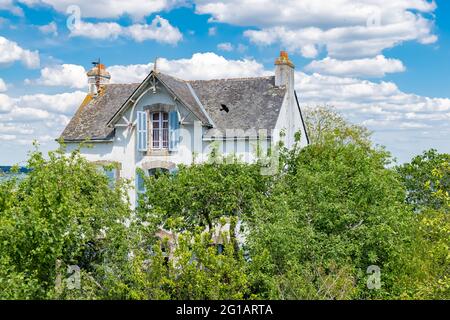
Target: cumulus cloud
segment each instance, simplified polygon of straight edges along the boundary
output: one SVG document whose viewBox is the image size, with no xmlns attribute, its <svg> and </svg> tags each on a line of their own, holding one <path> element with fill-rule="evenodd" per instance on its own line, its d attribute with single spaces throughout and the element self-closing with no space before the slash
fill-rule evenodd
<svg viewBox="0 0 450 320">
<path fill-rule="evenodd" d="M 146 24 L 134 24 L 127 28 L 127 32 L 131 38 L 132 38 L 136 41 L 141 42 L 147 40 L 154 40 L 165 43 L 174 44 L 178 43 L 182 39 L 182 35 L 178 28 L 172 26 L 169 21 L 159 16 L 156 16 L 150 25 Z"/>
<path fill-rule="evenodd" d="M 158 42 L 172 44 L 177 44 L 183 37 L 179 29 L 171 25 L 169 21 L 157 15 L 150 24 L 134 24 L 126 27 L 114 22 L 102 22 L 94 23 L 81 21 L 73 26 L 75 27 L 71 31 L 70 35 L 74 37 L 83 37 L 95 39 L 115 39 L 121 36 L 130 38 L 138 42 L 142 42 L 148 40 L 154 40 Z"/>
<path fill-rule="evenodd" d="M 7 88 L 6 84 L 2 78 L 0 78 L 0 92 L 3 92 L 7 90 Z"/>
<path fill-rule="evenodd" d="M 86 96 L 86 92 L 80 91 L 75 91 L 75 92 L 56 94 L 52 95 L 46 94 L 41 94 L 25 95 L 15 100 L 15 110 L 12 111 L 13 115 L 13 119 L 16 119 L 16 112 L 21 113 L 21 110 L 39 110 L 43 112 L 54 113 L 68 115 L 72 115 Z M 46 113 L 41 113 L 41 115 L 46 115 Z"/>
<path fill-rule="evenodd" d="M 0 11 L 3 10 L 8 11 L 15 15 L 19 16 L 23 16 L 23 10 L 19 7 L 15 5 L 14 6 L 13 0 L 0 0 Z"/>
<path fill-rule="evenodd" d="M 396 59 L 386 59 L 383 55 L 379 55 L 374 58 L 369 58 L 350 60 L 338 60 L 328 57 L 319 61 L 313 61 L 305 67 L 305 70 L 311 72 L 317 72 L 322 74 L 357 77 L 383 77 L 388 73 L 404 72 L 406 69 L 402 62 Z"/>
<path fill-rule="evenodd" d="M 301 104 L 305 106 L 328 105 L 334 106 L 339 110 L 356 121 L 368 125 L 371 129 L 380 130 L 377 126 L 381 121 L 392 130 L 419 128 L 416 123 L 420 123 L 425 127 L 430 126 L 450 129 L 448 119 L 450 112 L 450 99 L 444 98 L 431 98 L 403 92 L 393 83 L 382 81 L 378 83 L 354 78 L 346 78 L 316 74 L 309 75 L 302 72 L 296 72 L 296 89 L 300 96 Z"/>
<path fill-rule="evenodd" d="M 58 34 L 58 29 L 57 24 L 53 21 L 46 25 L 42 25 L 38 27 L 39 31 L 45 34 L 49 34 L 55 36 L 59 35 Z"/>
<path fill-rule="evenodd" d="M 122 65 L 117 65 L 111 66 L 107 68 L 108 71 L 111 75 L 111 83 L 139 83 L 143 81 L 153 68 L 153 62 L 148 64 L 144 64 Z"/>
<path fill-rule="evenodd" d="M 232 44 L 229 42 L 225 42 L 227 43 L 219 43 L 217 46 L 218 49 L 224 51 L 230 52 L 234 49 Z"/>
<path fill-rule="evenodd" d="M 163 58 L 158 58 L 158 70 L 165 73 L 187 80 L 229 78 L 272 75 L 272 72 L 265 69 L 263 65 L 254 60 L 249 59 L 235 60 L 228 60 L 223 57 L 214 53 L 208 52 L 206 53 L 197 53 L 186 59 L 176 59 L 172 60 Z M 85 88 L 87 84 L 86 72 L 83 66 L 70 64 L 63 64 L 44 68 L 42 69 L 40 78 L 33 80 L 27 80 L 27 83 L 49 86 L 63 86 L 80 89 Z M 111 75 L 111 83 L 139 83 L 144 80 L 153 68 L 154 62 L 146 64 L 116 65 L 107 66 L 107 70 Z"/>
<path fill-rule="evenodd" d="M 208 35 L 211 36 L 215 36 L 217 33 L 217 27 L 210 27 L 208 30 Z"/>
<path fill-rule="evenodd" d="M 240 77 L 262 76 L 272 74 L 272 72 L 265 70 L 263 65 L 254 60 L 249 59 L 235 60 L 228 60 L 221 56 L 210 52 L 205 53 L 196 53 L 191 58 L 174 60 L 160 59 L 158 61 L 158 69 L 162 71 L 180 78 L 189 80 L 227 78 Z"/>
<path fill-rule="evenodd" d="M 12 108 L 13 106 L 13 102 L 12 100 L 8 95 L 4 94 L 0 94 L 0 115 L 3 113 L 9 112 Z"/>
<path fill-rule="evenodd" d="M 121 0 L 98 0 L 94 1 L 88 0 L 20 0 L 18 1 L 29 6 L 35 6 L 44 4 L 52 6 L 53 8 L 61 13 L 65 14 L 68 7 L 73 5 L 78 6 L 83 17 L 92 18 L 116 18 L 125 15 L 131 16 L 134 20 L 140 20 L 153 13 L 171 9 L 178 6 L 185 4 L 186 0 L 129 0 L 125 1 Z"/>
<path fill-rule="evenodd" d="M 339 0 L 335 1 L 319 0 L 276 0 L 259 0 L 256 7 L 254 0 L 194 0 L 196 4 L 196 11 L 200 14 L 210 14 L 213 22 L 223 22 L 237 25 L 246 26 L 272 27 L 282 25 L 294 28 L 301 28 L 315 25 L 325 29 L 337 27 L 366 24 L 368 19 L 380 16 L 382 22 L 389 23 L 396 21 L 405 10 L 412 10 L 429 13 L 435 11 L 436 3 L 423 0 L 406 1 L 402 0 L 393 0 L 388 2 L 381 0 Z"/>
<path fill-rule="evenodd" d="M 205 53 L 195 53 L 191 58 L 185 59 L 179 59 L 171 60 L 163 58 L 158 58 L 157 67 L 159 71 L 187 80 L 227 78 L 261 76 L 272 74 L 272 72 L 265 70 L 263 65 L 253 60 L 248 59 L 236 60 L 228 60 L 221 56 L 210 52 Z M 153 63 L 148 64 L 128 65 L 127 66 L 121 65 L 108 67 L 108 70 L 111 74 L 111 81 L 118 83 L 129 83 L 142 81 L 149 73 L 153 67 Z"/>
<path fill-rule="evenodd" d="M 24 49 L 17 44 L 16 42 L 8 40 L 7 38 L 0 36 L 0 64 L 6 64 L 11 63 L 17 61 L 21 61 L 26 67 L 31 68 L 37 68 L 40 64 L 40 60 L 38 51 L 32 51 Z"/>
<path fill-rule="evenodd" d="M 256 27 L 256 29 L 247 30 L 244 34 L 252 42 L 258 45 L 270 45 L 278 43 L 291 51 L 297 52 L 308 58 L 315 58 L 321 49 L 326 49 L 331 57 L 337 58 L 364 57 L 374 56 L 381 53 L 384 49 L 392 47 L 404 41 L 417 41 L 424 44 L 434 43 L 437 39 L 433 32 L 433 22 L 428 14 L 433 12 L 436 8 L 436 3 L 423 0 L 408 1 L 402 0 L 393 0 L 388 2 L 380 0 L 341 0 L 337 1 L 317 0 L 306 0 L 302 1 L 292 0 L 281 1 L 263 0 L 259 1 L 257 7 L 253 0 L 195 0 L 197 14 L 211 14 L 211 21 L 220 22 L 243 26 Z"/>
<path fill-rule="evenodd" d="M 276 43 L 280 43 L 290 51 L 297 52 L 308 58 L 315 58 L 321 48 L 325 48 L 330 57 L 341 58 L 347 58 L 370 57 L 380 54 L 383 50 L 394 47 L 402 42 L 416 40 L 421 43 L 426 44 L 432 43 L 437 40 L 436 36 L 430 34 L 432 26 L 431 22 L 420 16 L 407 12 L 403 20 L 395 24 L 375 26 L 361 26 L 339 27 L 325 30 L 315 27 L 311 27 L 300 29 L 290 29 L 283 26 L 257 30 L 248 30 L 243 33 L 252 42 L 258 45 L 271 45 Z"/>
<path fill-rule="evenodd" d="M 18 126 L 6 123 L 0 123 L 0 133 L 9 133 L 14 132 L 19 134 L 23 134 L 27 135 L 28 134 L 32 134 L 34 131 L 29 124 L 21 125 Z"/>
<path fill-rule="evenodd" d="M 27 151 L 31 148 L 32 141 L 36 140 L 44 146 L 55 148 L 56 144 L 48 144 L 56 139 L 64 128 L 77 108 L 83 100 L 86 94 L 86 92 L 76 91 L 65 93 L 52 95 L 46 94 L 36 94 L 13 97 L 4 94 L 0 94 L 0 140 L 3 140 L 2 149 L 11 150 L 16 150 L 10 155 L 4 155 L 3 161 L 9 161 L 12 163 L 18 160 L 4 160 L 7 159 L 24 159 Z"/>
<path fill-rule="evenodd" d="M 85 68 L 79 65 L 69 64 L 63 64 L 61 65 L 56 65 L 43 68 L 40 72 L 41 76 L 35 80 L 26 80 L 26 83 L 37 84 L 47 86 L 63 86 L 80 89 L 87 87 L 87 80 Z"/>
</svg>

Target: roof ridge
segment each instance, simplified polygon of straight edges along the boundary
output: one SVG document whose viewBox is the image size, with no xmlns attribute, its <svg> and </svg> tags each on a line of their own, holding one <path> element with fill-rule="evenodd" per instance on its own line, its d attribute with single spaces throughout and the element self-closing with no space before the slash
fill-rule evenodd
<svg viewBox="0 0 450 320">
<path fill-rule="evenodd" d="M 197 81 L 233 81 L 244 80 L 263 79 L 267 79 L 274 78 L 274 75 L 261 76 L 253 77 L 236 77 L 224 78 L 204 79 L 188 80 L 184 79 L 162 72 L 156 72 L 167 76 L 168 76 L 176 80 L 189 83 Z"/>
<path fill-rule="evenodd" d="M 179 78 L 169 74 L 157 71 L 155 72 L 156 76 L 159 74 L 173 78 L 175 80 L 183 82 L 187 82 L 187 80 Z"/>
<path fill-rule="evenodd" d="M 140 83 L 136 82 L 132 82 L 128 83 L 114 83 L 102 84 L 102 86 L 105 85 L 103 86 L 118 85 L 139 85 L 142 83 L 138 82 Z"/>
<path fill-rule="evenodd" d="M 274 78 L 274 75 L 270 76 L 266 76 L 250 77 L 243 77 L 225 78 L 208 79 L 190 80 L 185 80 L 183 81 L 189 82 L 193 82 L 200 81 L 204 82 L 211 81 L 233 81 L 248 80 L 267 79 Z"/>
</svg>

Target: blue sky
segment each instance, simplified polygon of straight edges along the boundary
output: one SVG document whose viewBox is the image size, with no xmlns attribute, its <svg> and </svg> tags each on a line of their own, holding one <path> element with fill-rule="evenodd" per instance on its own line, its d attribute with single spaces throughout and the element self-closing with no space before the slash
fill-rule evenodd
<svg viewBox="0 0 450 320">
<path fill-rule="evenodd" d="M 450 152 L 450 83 L 448 76 L 450 69 L 450 2 L 443 0 L 393 0 L 389 2 L 372 0 L 260 0 L 258 5 L 249 0 L 128 0 L 99 0 L 95 2 L 84 0 L 0 0 L 0 165 L 23 163 L 34 139 L 39 141 L 43 150 L 56 148 L 55 140 L 77 108 L 87 90 L 84 73 L 95 59 L 100 58 L 111 73 L 113 82 L 137 82 L 143 79 L 157 56 L 159 67 L 164 71 L 186 79 L 255 76 L 272 74 L 274 60 L 280 49 L 287 50 L 296 66 L 296 88 L 303 106 L 332 105 L 351 121 L 365 125 L 374 132 L 373 138 L 376 143 L 386 146 L 400 162 L 407 161 L 414 155 L 433 147 L 442 152 Z M 78 9 L 81 18 L 75 16 Z"/>
</svg>

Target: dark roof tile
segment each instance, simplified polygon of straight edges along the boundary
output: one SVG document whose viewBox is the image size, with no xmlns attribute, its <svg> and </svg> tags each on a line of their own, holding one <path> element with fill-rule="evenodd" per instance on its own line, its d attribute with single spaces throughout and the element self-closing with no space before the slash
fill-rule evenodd
<svg viewBox="0 0 450 320">
<path fill-rule="evenodd" d="M 107 127 L 106 124 L 115 113 L 135 90 L 140 84 L 109 84 L 104 86 L 103 93 L 97 97 L 90 100 L 85 106 L 81 106 L 66 127 L 61 136 L 65 141 L 96 140 L 106 140 L 112 138 L 114 132 L 114 128 Z"/>
<path fill-rule="evenodd" d="M 285 87 L 278 87 L 274 85 L 274 77 L 268 77 L 250 78 L 188 81 L 194 89 L 199 99 L 202 103 L 206 111 L 212 119 L 216 127 L 206 134 L 209 135 L 217 135 L 217 130 L 221 131 L 224 135 L 226 129 L 232 129 L 253 130 L 257 131 L 261 129 L 271 130 L 275 127 L 286 91 Z M 222 109 L 229 109 L 227 112 Z M 223 104 L 227 108 L 222 108 Z"/>
</svg>

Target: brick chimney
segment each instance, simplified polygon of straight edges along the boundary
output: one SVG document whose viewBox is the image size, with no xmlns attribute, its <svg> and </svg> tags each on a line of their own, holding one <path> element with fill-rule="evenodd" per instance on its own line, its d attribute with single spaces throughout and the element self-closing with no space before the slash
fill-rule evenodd
<svg viewBox="0 0 450 320">
<path fill-rule="evenodd" d="M 294 91 L 294 71 L 295 67 L 293 63 L 289 59 L 287 51 L 280 51 L 280 55 L 275 61 L 275 86 L 286 86 L 289 91 L 292 92 Z"/>
<path fill-rule="evenodd" d="M 110 83 L 111 75 L 106 69 L 105 65 L 100 63 L 94 63 L 94 67 L 90 70 L 87 72 L 88 82 L 89 89 L 88 90 L 89 94 L 93 95 L 97 95 L 101 90 L 103 85 Z"/>
</svg>

